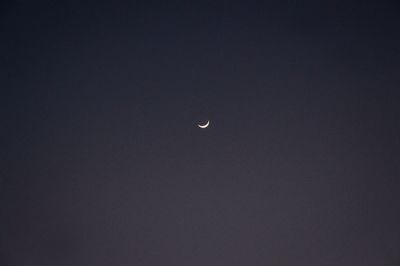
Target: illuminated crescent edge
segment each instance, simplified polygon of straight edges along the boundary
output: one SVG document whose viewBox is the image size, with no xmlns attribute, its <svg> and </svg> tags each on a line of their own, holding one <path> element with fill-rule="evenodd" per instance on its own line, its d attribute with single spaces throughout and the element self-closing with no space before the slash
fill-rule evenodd
<svg viewBox="0 0 400 266">
<path fill-rule="evenodd" d="M 208 122 L 204 125 L 197 125 L 201 128 L 207 128 L 209 126 L 210 122 L 211 121 L 206 121 Z"/>
</svg>

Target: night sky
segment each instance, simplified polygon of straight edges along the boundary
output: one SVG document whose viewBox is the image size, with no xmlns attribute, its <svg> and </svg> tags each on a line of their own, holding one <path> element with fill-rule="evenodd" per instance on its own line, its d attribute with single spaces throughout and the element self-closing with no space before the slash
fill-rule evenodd
<svg viewBox="0 0 400 266">
<path fill-rule="evenodd" d="M 10 1 L 0 5 L 0 106 L 1 113 L 0 142 L 0 266 L 131 266 L 196 265 L 391 266 L 400 265 L 400 5 L 393 1 L 287 1 L 131 1 L 127 2 L 39 1 Z M 211 120 L 209 128 L 201 129 L 196 125 Z"/>
</svg>

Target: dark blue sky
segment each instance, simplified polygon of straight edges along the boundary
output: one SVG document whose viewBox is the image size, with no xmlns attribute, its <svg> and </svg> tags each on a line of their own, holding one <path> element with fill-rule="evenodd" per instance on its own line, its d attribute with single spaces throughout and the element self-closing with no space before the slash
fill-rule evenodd
<svg viewBox="0 0 400 266">
<path fill-rule="evenodd" d="M 261 1 L 257 2 L 207 1 L 136 1 L 111 3 L 67 1 L 11 1 L 1 6 L 0 21 L 2 70 L 0 74 L 2 135 L 0 181 L 1 203 L 0 265 L 24 265 L 94 265 L 99 266 L 150 265 L 398 265 L 400 261 L 399 193 L 400 185 L 400 77 L 400 8 L 394 1 Z M 195 125 L 210 119 L 212 124 L 204 131 Z"/>
</svg>

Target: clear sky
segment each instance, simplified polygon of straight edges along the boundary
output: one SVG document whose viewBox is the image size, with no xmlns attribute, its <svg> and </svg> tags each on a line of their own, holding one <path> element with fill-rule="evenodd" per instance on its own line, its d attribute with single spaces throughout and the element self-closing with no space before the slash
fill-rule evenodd
<svg viewBox="0 0 400 266">
<path fill-rule="evenodd" d="M 107 1 L 9 1 L 1 4 L 0 19 L 1 156 L 0 181 L 0 264 L 5 266 L 24 265 L 34 266 L 219 265 L 326 265 L 333 266 L 400 265 L 400 90 L 400 7 L 395 1 L 288 1 Z M 209 128 L 201 129 L 196 125 L 211 120 Z"/>
</svg>

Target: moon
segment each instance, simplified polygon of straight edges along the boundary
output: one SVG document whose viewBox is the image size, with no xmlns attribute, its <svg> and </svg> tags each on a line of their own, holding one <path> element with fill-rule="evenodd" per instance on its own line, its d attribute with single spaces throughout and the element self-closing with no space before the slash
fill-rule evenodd
<svg viewBox="0 0 400 266">
<path fill-rule="evenodd" d="M 209 119 L 206 124 L 202 125 L 198 124 L 198 127 L 203 128 L 203 129 L 208 127 L 210 123 Z"/>
</svg>

